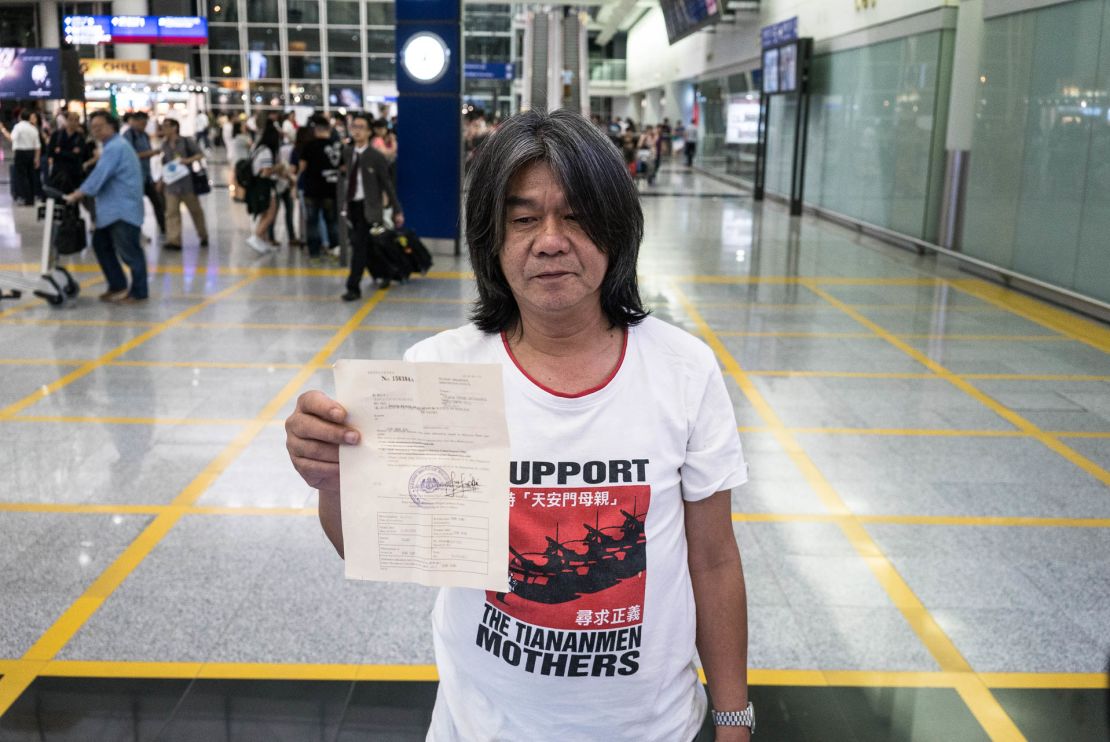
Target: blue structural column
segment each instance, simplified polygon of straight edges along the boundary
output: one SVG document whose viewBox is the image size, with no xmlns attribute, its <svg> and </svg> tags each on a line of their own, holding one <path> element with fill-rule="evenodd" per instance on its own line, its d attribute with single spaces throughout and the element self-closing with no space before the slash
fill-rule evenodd
<svg viewBox="0 0 1110 742">
<path fill-rule="evenodd" d="M 463 66 L 461 43 L 461 0 L 396 0 L 396 27 L 399 151 L 397 163 L 397 187 L 408 224 L 424 238 L 453 240 L 457 253 L 459 244 L 462 167 L 461 101 Z"/>
</svg>

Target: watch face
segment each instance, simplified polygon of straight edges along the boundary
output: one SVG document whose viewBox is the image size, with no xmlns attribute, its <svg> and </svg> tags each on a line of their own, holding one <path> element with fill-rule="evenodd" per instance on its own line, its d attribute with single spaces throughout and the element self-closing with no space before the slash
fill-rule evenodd
<svg viewBox="0 0 1110 742">
<path fill-rule="evenodd" d="M 434 33 L 423 32 L 410 37 L 403 46 L 401 53 L 401 63 L 405 70 L 414 80 L 424 83 L 434 83 L 444 76 L 449 66 L 450 51 L 443 39 Z"/>
</svg>

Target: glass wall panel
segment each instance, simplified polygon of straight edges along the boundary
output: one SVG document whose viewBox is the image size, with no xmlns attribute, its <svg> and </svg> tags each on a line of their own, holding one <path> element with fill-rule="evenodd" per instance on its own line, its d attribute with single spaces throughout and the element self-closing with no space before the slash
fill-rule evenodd
<svg viewBox="0 0 1110 742">
<path fill-rule="evenodd" d="M 362 76 L 361 58 L 357 56 L 337 56 L 329 55 L 328 63 L 329 77 L 335 79 L 360 80 Z"/>
<path fill-rule="evenodd" d="M 290 24 L 306 23 L 315 24 L 320 22 L 320 15 L 319 8 L 320 4 L 318 0 L 289 0 L 287 3 L 287 19 Z"/>
<path fill-rule="evenodd" d="M 213 25 L 209 27 L 209 48 L 224 51 L 234 50 L 240 48 L 239 33 L 239 28 L 237 25 L 231 26 L 217 26 Z"/>
<path fill-rule="evenodd" d="M 366 32 L 367 36 L 367 49 L 369 53 L 387 54 L 392 54 L 395 49 L 395 43 L 396 37 L 394 29 L 371 29 Z"/>
<path fill-rule="evenodd" d="M 239 17 L 237 0 L 207 0 L 207 16 L 210 23 L 229 22 L 233 22 L 237 21 Z"/>
<path fill-rule="evenodd" d="M 316 26 L 291 26 L 288 30 L 288 48 L 291 53 L 300 52 L 318 52 L 321 50 L 320 27 Z"/>
<path fill-rule="evenodd" d="M 1096 82 L 1094 100 L 1088 102 L 1088 107 L 1099 112 L 1100 118 L 1091 118 L 1091 143 L 1078 253 L 1076 264 L 1074 290 L 1110 303 L 1110 42 L 1110 6 L 1103 13 L 1102 45 Z"/>
<path fill-rule="evenodd" d="M 376 0 L 372 0 L 366 4 L 367 16 L 367 24 L 371 26 L 386 25 L 395 25 L 395 4 L 392 2 L 379 2 Z"/>
<path fill-rule="evenodd" d="M 245 0 L 248 23 L 278 23 L 278 7 L 277 0 Z M 243 2 L 243 0 L 238 0 L 238 2 Z"/>
<path fill-rule="evenodd" d="M 1104 34 L 1110 23 L 1110 3 L 1106 0 L 1081 0 L 986 20 L 980 68 L 981 93 L 976 108 L 962 244 L 968 254 L 1047 282 L 1105 300 L 1110 299 L 1110 250 L 1106 236 L 1110 227 L 1108 155 L 1110 151 L 1110 93 L 1110 39 Z"/>
<path fill-rule="evenodd" d="M 360 21 L 360 16 L 359 5 L 357 1 L 347 0 L 327 0 L 327 21 L 329 26 L 336 25 L 359 25 Z"/>
<path fill-rule="evenodd" d="M 320 56 L 290 54 L 288 57 L 289 71 L 289 76 L 292 82 L 307 79 L 319 80 L 322 76 L 322 64 Z"/>
<path fill-rule="evenodd" d="M 247 39 L 248 49 L 254 51 L 278 51 L 280 47 L 279 33 L 276 27 L 249 26 L 247 30 Z"/>
<path fill-rule="evenodd" d="M 359 29 L 328 29 L 328 47 L 329 53 L 361 53 L 361 33 Z"/>
<path fill-rule="evenodd" d="M 240 54 L 237 53 L 233 54 L 210 54 L 210 73 L 212 77 L 225 77 L 238 78 L 242 77 Z"/>
<path fill-rule="evenodd" d="M 936 212 L 934 178 L 942 177 L 944 152 L 937 146 L 937 126 L 943 128 L 945 121 L 938 113 L 938 89 L 947 97 L 949 65 L 942 52 L 950 52 L 942 42 L 951 32 L 935 31 L 817 57 L 813 59 L 805 200 L 828 210 L 926 240 L 935 234 Z M 772 100 L 768 144 L 767 190 L 789 194 L 796 109 L 793 96 L 777 96 Z"/>
<path fill-rule="evenodd" d="M 395 57 L 391 56 L 386 58 L 372 58 L 368 60 L 368 76 L 370 80 L 396 80 L 396 64 Z"/>
</svg>

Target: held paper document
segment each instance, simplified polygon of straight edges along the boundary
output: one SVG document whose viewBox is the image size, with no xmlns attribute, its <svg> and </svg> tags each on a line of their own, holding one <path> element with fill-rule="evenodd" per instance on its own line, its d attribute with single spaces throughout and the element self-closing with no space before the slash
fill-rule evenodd
<svg viewBox="0 0 1110 742">
<path fill-rule="evenodd" d="M 334 365 L 337 399 L 349 412 L 349 423 L 363 434 L 358 445 L 340 447 L 341 511 L 347 578 L 508 591 L 509 445 L 500 365 L 491 364 L 408 363 L 399 361 L 340 360 Z"/>
</svg>

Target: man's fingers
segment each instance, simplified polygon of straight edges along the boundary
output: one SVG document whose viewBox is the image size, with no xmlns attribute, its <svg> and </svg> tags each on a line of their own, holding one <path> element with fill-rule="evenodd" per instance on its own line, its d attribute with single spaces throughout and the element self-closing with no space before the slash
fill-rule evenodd
<svg viewBox="0 0 1110 742">
<path fill-rule="evenodd" d="M 296 470 L 310 487 L 327 490 L 339 490 L 339 464 L 333 464 L 292 456 L 291 460 Z"/>
<path fill-rule="evenodd" d="M 346 420 L 347 414 L 345 409 L 337 402 L 318 390 L 313 390 L 304 393 L 298 398 L 297 409 L 311 415 L 335 422 L 340 423 Z"/>
<path fill-rule="evenodd" d="M 303 439 L 295 437 L 289 437 L 287 447 L 292 457 L 307 459 L 330 463 L 339 463 L 339 446 L 332 444 L 322 443 L 317 441 Z"/>
<path fill-rule="evenodd" d="M 289 436 L 307 440 L 313 440 L 334 445 L 358 443 L 359 438 L 358 432 L 342 425 L 328 422 L 317 417 L 302 413 L 295 413 L 286 420 L 286 429 Z"/>
</svg>

